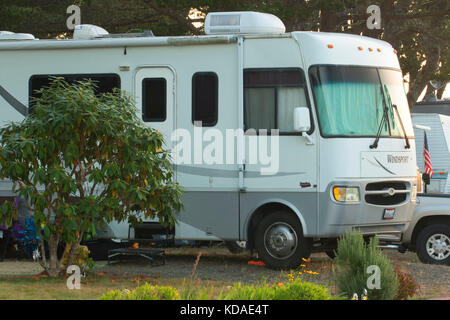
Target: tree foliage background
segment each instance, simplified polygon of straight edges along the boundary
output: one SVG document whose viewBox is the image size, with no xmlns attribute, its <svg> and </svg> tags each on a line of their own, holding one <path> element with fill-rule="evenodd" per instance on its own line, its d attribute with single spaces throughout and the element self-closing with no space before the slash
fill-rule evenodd
<svg viewBox="0 0 450 320">
<path fill-rule="evenodd" d="M 82 12 L 82 23 L 86 23 L 100 25 L 112 33 L 151 29 L 157 35 L 203 34 L 201 26 L 197 28 L 193 23 L 202 23 L 207 12 L 224 11 L 251 10 L 272 13 L 280 17 L 286 25 L 288 31 L 321 31 L 354 33 L 378 38 L 390 42 L 399 53 L 400 62 L 410 88 L 408 96 L 410 103 L 415 103 L 430 79 L 434 79 L 445 83 L 449 81 L 449 62 L 450 20 L 449 16 L 450 4 L 448 0 L 299 0 L 139 0 L 0 0 L 0 30 L 32 33 L 41 38 L 55 37 L 63 35 L 70 36 L 67 32 L 66 23 L 68 16 L 65 9 L 72 4 L 80 5 Z M 370 30 L 365 26 L 369 15 L 366 11 L 368 6 L 373 4 L 380 6 L 382 20 L 381 29 Z M 443 94 L 443 89 L 438 92 L 438 98 Z"/>
</svg>

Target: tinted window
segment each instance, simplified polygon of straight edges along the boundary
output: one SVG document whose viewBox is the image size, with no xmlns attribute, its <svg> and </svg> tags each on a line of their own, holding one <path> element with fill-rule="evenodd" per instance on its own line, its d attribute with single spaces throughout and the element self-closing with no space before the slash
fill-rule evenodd
<svg viewBox="0 0 450 320">
<path fill-rule="evenodd" d="M 29 102 L 30 110 L 32 107 L 34 98 L 38 98 L 41 96 L 35 91 L 39 90 L 43 87 L 49 86 L 52 79 L 52 77 L 61 77 L 65 79 L 68 83 L 73 83 L 77 81 L 92 80 L 95 84 L 97 86 L 96 91 L 99 94 L 111 92 L 116 88 L 120 89 L 121 87 L 120 76 L 116 74 L 74 74 L 70 75 L 35 75 L 30 78 L 29 85 L 29 94 L 30 98 Z"/>
<path fill-rule="evenodd" d="M 207 73 L 195 73 L 192 80 L 192 122 L 202 121 L 202 126 L 213 126 L 217 124 L 218 118 L 218 76 L 214 73 L 209 72 Z"/>
<path fill-rule="evenodd" d="M 167 83 L 166 79 L 162 78 L 149 78 L 143 80 L 142 87 L 142 96 L 143 120 L 147 122 L 162 122 L 166 120 L 167 91 Z"/>
<path fill-rule="evenodd" d="M 294 133 L 293 113 L 296 107 L 308 107 L 305 90 L 305 80 L 303 72 L 299 69 L 271 69 L 269 70 L 245 70 L 244 75 L 244 111 L 245 129 L 253 129 L 257 130 L 264 129 L 278 129 L 280 133 Z"/>
</svg>

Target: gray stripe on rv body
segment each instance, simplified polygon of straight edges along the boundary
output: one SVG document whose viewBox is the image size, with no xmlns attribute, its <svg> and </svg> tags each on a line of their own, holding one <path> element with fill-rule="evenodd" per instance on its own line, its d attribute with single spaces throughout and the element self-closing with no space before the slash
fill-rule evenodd
<svg viewBox="0 0 450 320">
<path fill-rule="evenodd" d="M 227 178 L 238 178 L 238 170 L 215 169 L 200 167 L 180 165 L 175 165 L 174 168 L 177 172 L 201 176 L 207 176 Z M 263 175 L 258 171 L 244 171 L 244 176 L 247 178 L 269 177 L 278 176 L 285 176 L 305 174 L 305 172 L 279 172 L 273 175 Z"/>
<path fill-rule="evenodd" d="M 19 101 L 12 96 L 9 92 L 0 85 L 0 96 L 1 96 L 15 109 L 21 114 L 25 117 L 28 113 L 28 108 Z"/>
<path fill-rule="evenodd" d="M 247 240 L 248 233 L 247 231 L 252 214 L 260 207 L 265 204 L 272 203 L 280 203 L 292 209 L 297 215 L 303 226 L 303 232 L 307 237 L 316 230 L 317 220 L 317 192 L 245 192 L 199 191 L 187 191 L 183 193 L 184 211 L 177 214 L 177 218 L 181 221 L 205 232 L 204 236 L 207 240 L 209 235 L 213 235 L 224 240 Z"/>
</svg>

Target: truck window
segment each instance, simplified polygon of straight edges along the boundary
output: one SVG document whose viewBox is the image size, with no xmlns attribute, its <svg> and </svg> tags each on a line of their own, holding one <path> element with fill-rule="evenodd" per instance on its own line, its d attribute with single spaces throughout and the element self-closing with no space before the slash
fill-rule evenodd
<svg viewBox="0 0 450 320">
<path fill-rule="evenodd" d="M 244 71 L 244 115 L 245 129 L 253 129 L 257 130 L 264 129 L 278 129 L 281 134 L 289 134 L 294 132 L 293 114 L 296 107 L 308 106 L 305 90 L 305 80 L 303 72 L 299 69 L 271 69 L 257 70 L 249 69 Z"/>
<path fill-rule="evenodd" d="M 210 72 L 200 72 L 194 74 L 192 80 L 192 123 L 201 121 L 203 127 L 211 127 L 216 125 L 218 121 L 218 78 L 216 73 Z"/>
<path fill-rule="evenodd" d="M 164 122 L 166 119 L 167 97 L 167 83 L 166 79 L 162 78 L 147 78 L 143 79 L 142 86 L 142 117 L 145 122 Z"/>
</svg>

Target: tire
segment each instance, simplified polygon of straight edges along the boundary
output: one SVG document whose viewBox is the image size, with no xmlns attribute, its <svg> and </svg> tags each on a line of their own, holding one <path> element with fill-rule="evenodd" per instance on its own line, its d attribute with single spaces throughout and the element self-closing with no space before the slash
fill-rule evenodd
<svg viewBox="0 0 450 320">
<path fill-rule="evenodd" d="M 245 247 L 241 245 L 241 242 L 239 241 L 225 241 L 225 245 L 230 252 L 230 253 L 234 254 L 238 254 L 243 252 L 245 251 Z"/>
<path fill-rule="evenodd" d="M 426 227 L 419 232 L 416 243 L 416 251 L 417 255 L 421 262 L 431 264 L 450 265 L 450 226 L 442 224 L 435 224 Z"/>
<path fill-rule="evenodd" d="M 302 227 L 298 219 L 294 214 L 284 211 L 277 211 L 269 214 L 261 220 L 255 231 L 255 246 L 258 252 L 259 256 L 270 269 L 296 269 L 302 262 L 302 258 L 308 258 L 311 252 L 312 244 L 312 239 L 308 239 L 303 237 Z"/>
</svg>

